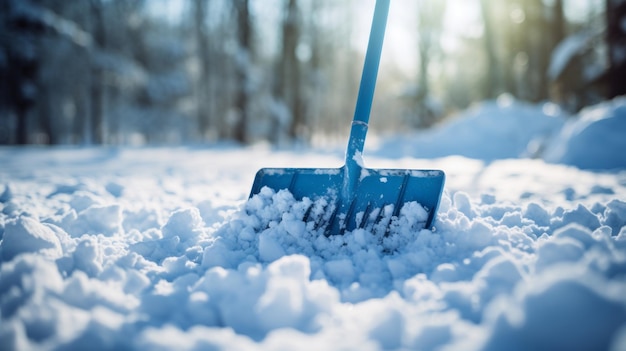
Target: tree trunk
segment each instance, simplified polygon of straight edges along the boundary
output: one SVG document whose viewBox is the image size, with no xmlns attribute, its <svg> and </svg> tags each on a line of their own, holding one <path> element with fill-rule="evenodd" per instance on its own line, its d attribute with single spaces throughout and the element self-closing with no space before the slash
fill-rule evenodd
<svg viewBox="0 0 626 351">
<path fill-rule="evenodd" d="M 443 17 L 445 13 L 446 0 L 430 0 L 428 1 L 420 1 L 418 6 L 419 34 L 419 58 L 420 62 L 419 69 L 419 77 L 417 90 L 415 98 L 415 103 L 417 116 L 416 127 L 427 127 L 433 124 L 437 117 L 429 105 L 430 92 L 429 69 L 431 57 L 434 51 L 439 51 L 439 37 L 442 30 Z"/>
<path fill-rule="evenodd" d="M 284 11 L 284 15 L 282 27 L 282 53 L 277 70 L 277 78 L 275 88 L 275 94 L 277 99 L 286 105 L 290 115 L 287 133 L 290 139 L 294 139 L 302 137 L 302 130 L 305 125 L 304 115 L 302 109 L 301 84 L 301 73 L 298 60 L 296 53 L 300 32 L 300 20 L 298 12 L 297 0 L 289 0 L 286 4 Z M 281 138 L 278 136 L 273 136 L 274 141 Z M 280 133 L 280 126 L 276 132 Z"/>
<path fill-rule="evenodd" d="M 208 0 L 193 0 L 194 12 L 194 22 L 197 50 L 197 54 L 200 64 L 199 78 L 197 84 L 197 98 L 196 102 L 198 130 L 201 141 L 207 135 L 211 126 L 210 119 L 210 107 L 212 97 L 209 90 L 210 82 L 210 53 L 208 39 L 207 27 L 206 25 Z"/>
<path fill-rule="evenodd" d="M 626 94 L 626 29 L 624 25 L 626 22 L 626 0 L 606 0 L 607 26 L 607 35 L 609 63 L 608 76 L 608 98 L 612 98 Z"/>
<path fill-rule="evenodd" d="M 15 140 L 18 145 L 28 144 L 31 131 L 30 127 L 35 123 L 29 123 L 30 114 L 38 98 L 37 82 L 41 61 L 38 38 L 42 35 L 44 24 L 37 19 L 28 17 L 16 11 L 9 18 L 6 38 L 0 39 L 14 41 L 6 49 L 9 71 L 7 85 L 9 89 L 9 103 L 17 118 L 17 122 Z M 5 36 L 4 32 L 0 36 Z"/>
<path fill-rule="evenodd" d="M 247 113 L 249 96 L 248 89 L 248 71 L 251 60 L 251 29 L 249 11 L 249 0 L 237 0 L 236 5 L 238 29 L 238 37 L 239 51 L 235 54 L 241 56 L 236 58 L 237 93 L 235 100 L 235 106 L 238 115 L 236 124 L 234 130 L 234 136 L 237 141 L 243 143 L 248 143 L 248 135 L 247 131 L 248 125 L 248 117 Z"/>
<path fill-rule="evenodd" d="M 542 0 L 526 0 L 526 12 L 527 21 L 526 25 L 527 39 L 527 51 L 529 59 L 527 79 L 529 80 L 527 86 L 529 91 L 528 95 L 531 101 L 538 102 L 548 99 L 548 78 L 547 73 L 554 45 L 551 43 L 553 39 L 549 33 L 556 34 L 551 32 L 554 27 L 552 21 L 553 19 L 546 16 L 546 5 L 544 5 Z"/>
<path fill-rule="evenodd" d="M 32 83 L 38 65 L 32 62 L 28 63 L 17 61 L 17 67 L 11 81 L 12 85 L 11 89 L 13 93 L 14 109 L 17 118 L 16 135 L 16 143 L 19 145 L 25 145 L 29 143 L 30 128 L 29 117 L 29 112 L 31 111 L 34 104 L 33 97 L 25 86 Z"/>
<path fill-rule="evenodd" d="M 16 132 L 17 136 L 16 143 L 19 145 L 24 145 L 28 144 L 28 134 L 29 136 L 28 129 L 27 116 L 28 108 L 22 104 L 18 104 L 16 107 L 17 125 Z"/>
<path fill-rule="evenodd" d="M 489 12 L 491 0 L 481 0 L 480 4 L 484 27 L 484 39 L 485 51 L 487 56 L 485 88 L 484 97 L 489 99 L 494 98 L 498 95 L 500 86 L 500 77 L 499 64 L 494 45 L 493 24 L 490 11 Z"/>
<path fill-rule="evenodd" d="M 555 47 L 565 38 L 566 34 L 566 23 L 564 9 L 563 4 L 563 0 L 555 0 L 553 7 L 552 14 L 552 27 L 550 32 L 552 33 L 552 43 Z"/>
<path fill-rule="evenodd" d="M 90 125 L 91 129 L 89 135 L 85 138 L 84 142 L 88 144 L 92 142 L 96 144 L 101 144 L 105 142 L 105 136 L 106 132 L 104 124 L 104 115 L 103 111 L 104 103 L 104 89 L 102 79 L 102 70 L 94 64 L 92 59 L 90 94 L 91 105 L 90 113 L 91 117 L 91 121 Z M 105 30 L 104 26 L 101 0 L 91 0 L 91 12 L 93 24 L 92 34 L 94 39 L 94 51 L 105 49 Z"/>
</svg>

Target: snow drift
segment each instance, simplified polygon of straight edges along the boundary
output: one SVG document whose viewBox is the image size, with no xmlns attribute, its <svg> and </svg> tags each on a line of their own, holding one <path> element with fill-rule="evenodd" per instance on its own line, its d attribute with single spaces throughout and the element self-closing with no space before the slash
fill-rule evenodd
<svg viewBox="0 0 626 351">
<path fill-rule="evenodd" d="M 458 155 L 488 161 L 500 159 L 537 156 L 548 140 L 558 133 L 568 116 L 556 105 L 549 103 L 534 105 L 519 101 L 506 94 L 493 101 L 488 101 L 478 104 L 428 131 L 387 138 L 379 147 L 378 154 L 385 157 L 399 157 L 410 156 L 418 158 L 431 158 Z"/>
<path fill-rule="evenodd" d="M 626 97 L 621 97 L 607 102 L 581 110 L 579 117 L 568 122 L 548 148 L 545 158 L 550 162 L 567 164 L 586 169 L 621 169 L 626 168 L 626 138 L 624 134 L 626 130 Z"/>
<path fill-rule="evenodd" d="M 551 103 L 533 105 L 518 101 L 507 95 L 503 95 L 495 101 L 483 102 L 458 115 L 429 131 L 390 137 L 381 142 L 376 153 L 382 157 L 403 157 L 432 158 L 458 155 L 490 162 L 495 160 L 525 157 L 530 158 L 542 158 L 549 162 L 570 165 L 585 169 L 606 170 L 626 168 L 626 140 L 623 136 L 626 131 L 626 98 L 622 97 L 594 106 L 583 109 L 578 115 L 570 116 L 561 111 L 559 107 Z"/>
</svg>

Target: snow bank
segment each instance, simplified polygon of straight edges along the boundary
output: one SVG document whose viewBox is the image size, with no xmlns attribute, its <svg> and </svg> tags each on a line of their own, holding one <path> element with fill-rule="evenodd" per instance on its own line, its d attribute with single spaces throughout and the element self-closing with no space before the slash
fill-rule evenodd
<svg viewBox="0 0 626 351">
<path fill-rule="evenodd" d="M 547 149 L 545 159 L 550 162 L 572 165 L 584 169 L 626 169 L 626 136 L 626 98 L 622 97 L 601 104 L 583 109 L 578 117 L 568 122 Z"/>
<path fill-rule="evenodd" d="M 457 155 L 489 162 L 497 160 L 525 157 L 534 158 L 541 158 L 549 162 L 570 165 L 583 169 L 602 170 L 626 170 L 626 139 L 623 135 L 626 131 L 626 98 L 622 97 L 583 109 L 578 115 L 568 117 L 556 105 L 549 103 L 533 105 L 514 100 L 511 96 L 503 95 L 496 101 L 483 103 L 455 117 L 432 130 L 387 138 L 383 139 L 373 154 L 377 156 L 399 158 L 404 157 L 433 158 Z"/>
<path fill-rule="evenodd" d="M 548 140 L 560 130 L 565 121 L 566 115 L 554 104 L 533 105 L 519 101 L 508 95 L 502 95 L 495 101 L 484 102 L 458 115 L 429 131 L 398 136 L 396 135 L 383 141 L 373 154 L 386 157 L 401 157 L 432 158 L 458 155 L 488 161 L 526 156 L 537 156 Z"/>
<path fill-rule="evenodd" d="M 325 236 L 303 217 L 312 200 L 296 201 L 289 192 L 265 190 L 249 201 L 244 201 L 259 159 L 280 155 L 285 163 L 301 158 L 297 153 L 273 153 L 261 150 L 154 150 L 124 151 L 104 162 L 97 151 L 67 150 L 33 151 L 0 150 L 0 161 L 11 166 L 0 171 L 0 182 L 4 187 L 0 205 L 0 335 L 2 349 L 183 349 L 250 350 L 319 349 L 458 349 L 471 350 L 550 349 L 624 349 L 626 343 L 626 184 L 619 175 L 597 175 L 534 160 L 531 167 L 538 172 L 520 172 L 504 161 L 478 171 L 492 186 L 476 189 L 482 196 L 471 196 L 468 187 L 458 187 L 473 161 L 460 158 L 452 160 L 462 169 L 448 171 L 448 183 L 433 232 L 415 227 L 422 213 L 415 203 L 391 220 L 392 234 L 359 229 L 341 236 Z M 534 196 L 509 191 L 516 184 L 544 185 Z M 103 175 L 101 171 L 104 163 L 119 169 Z M 507 182 L 488 178 L 508 171 Z M 323 167 L 325 156 L 310 156 Z M 442 159 L 438 165 L 445 169 L 449 159 Z M 555 173 L 558 182 L 553 184 L 550 175 Z"/>
</svg>

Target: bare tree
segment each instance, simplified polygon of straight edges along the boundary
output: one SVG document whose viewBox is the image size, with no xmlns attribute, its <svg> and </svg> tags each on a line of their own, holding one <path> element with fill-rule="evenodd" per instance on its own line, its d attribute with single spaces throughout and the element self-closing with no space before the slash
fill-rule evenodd
<svg viewBox="0 0 626 351">
<path fill-rule="evenodd" d="M 552 51 L 556 45 L 553 35 L 548 33 L 553 33 L 553 22 L 546 14 L 549 12 L 542 0 L 526 0 L 522 2 L 522 8 L 525 18 L 522 29 L 525 34 L 524 51 L 527 57 L 527 74 L 523 75 L 525 82 L 525 89 L 524 96 L 528 99 L 536 102 L 544 100 L 548 98 L 548 83 L 547 72 Z"/>
<path fill-rule="evenodd" d="M 6 75 L 6 103 L 16 118 L 15 139 L 17 144 L 28 144 L 30 127 L 33 123 L 30 117 L 38 95 L 37 77 L 41 62 L 38 41 L 45 30 L 45 24 L 40 15 L 41 8 L 26 0 L 23 6 L 18 6 L 18 1 L 5 1 L 0 5 L 1 19 L 0 48 L 6 56 L 6 66 L 4 74 Z"/>
<path fill-rule="evenodd" d="M 101 69 L 97 64 L 92 64 L 91 73 L 90 98 L 91 102 L 90 121 L 87 126 L 89 133 L 84 141 L 87 143 L 93 142 L 96 144 L 102 144 L 105 140 L 104 110 L 104 95 L 103 74 Z M 100 50 L 104 50 L 106 46 L 106 35 L 103 16 L 103 5 L 101 0 L 91 0 L 90 4 L 92 20 L 92 36 L 94 40 L 93 45 Z"/>
<path fill-rule="evenodd" d="M 609 64 L 609 70 L 607 75 L 608 79 L 608 97 L 612 98 L 617 96 L 626 94 L 626 30 L 625 26 L 626 20 L 626 0 L 606 0 L 607 29 L 607 33 Z"/>
<path fill-rule="evenodd" d="M 275 116 L 275 123 L 280 131 L 282 119 L 286 119 L 288 123 L 288 134 L 291 139 L 302 137 L 302 131 L 305 125 L 304 112 L 302 107 L 301 70 L 300 64 L 297 55 L 297 50 L 299 42 L 301 29 L 301 19 L 299 14 L 298 3 L 296 0 L 287 0 L 285 3 L 282 25 L 282 49 L 280 58 L 277 64 L 274 94 L 278 104 L 284 105 L 285 108 L 277 110 L 286 112 L 288 116 Z"/>
<path fill-rule="evenodd" d="M 501 92 L 501 71 L 500 64 L 496 49 L 496 39 L 494 35 L 494 24 L 491 10 L 494 0 L 481 0 L 480 2 L 482 18 L 484 25 L 484 41 L 486 57 L 487 61 L 486 65 L 485 94 L 485 98 L 493 98 Z"/>
<path fill-rule="evenodd" d="M 237 90 L 235 100 L 235 107 L 237 114 L 237 118 L 234 130 L 234 136 L 236 140 L 242 143 L 248 142 L 248 134 L 247 130 L 248 126 L 249 80 L 249 66 L 251 62 L 252 47 L 251 24 L 249 9 L 249 0 L 235 0 L 235 10 L 237 14 L 237 28 L 238 50 L 235 54 Z"/>
<path fill-rule="evenodd" d="M 417 127 L 426 127 L 432 125 L 437 116 L 430 106 L 431 92 L 430 92 L 429 69 L 432 55 L 440 51 L 438 45 L 443 25 L 443 16 L 445 12 L 446 0 L 431 0 L 427 1 L 418 1 L 418 19 L 419 25 L 418 29 L 419 37 L 419 79 L 415 99 L 417 118 Z"/>
<path fill-rule="evenodd" d="M 199 71 L 196 89 L 196 98 L 198 130 L 201 138 L 207 135 L 210 127 L 210 108 L 212 97 L 210 91 L 211 71 L 210 73 L 211 61 L 211 54 L 209 48 L 209 37 L 206 24 L 207 18 L 207 9 L 209 2 L 208 0 L 193 0 L 194 26 L 197 54 L 199 61 Z"/>
</svg>

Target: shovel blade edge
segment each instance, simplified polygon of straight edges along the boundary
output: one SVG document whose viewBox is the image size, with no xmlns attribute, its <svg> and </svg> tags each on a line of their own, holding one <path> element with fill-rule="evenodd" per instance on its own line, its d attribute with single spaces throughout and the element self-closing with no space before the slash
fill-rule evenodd
<svg viewBox="0 0 626 351">
<path fill-rule="evenodd" d="M 300 200 L 307 197 L 314 200 L 320 197 L 337 197 L 341 189 L 343 181 L 343 168 L 263 168 L 257 172 L 250 195 L 250 197 L 260 192 L 262 188 L 266 186 L 275 191 L 286 189 L 292 193 L 295 199 Z"/>
<path fill-rule="evenodd" d="M 277 192 L 284 189 L 290 190 L 296 200 L 302 200 L 305 196 L 314 201 L 324 196 L 328 202 L 330 210 L 336 212 L 325 218 L 330 218 L 329 223 L 322 224 L 329 227 L 332 234 L 339 234 L 346 230 L 350 231 L 359 228 L 366 228 L 372 225 L 371 221 L 380 220 L 380 216 L 376 219 L 376 211 L 389 205 L 393 205 L 393 215 L 397 216 L 403 205 L 409 202 L 417 202 L 427 211 L 428 215 L 424 223 L 424 228 L 431 228 L 435 217 L 442 193 L 446 175 L 442 171 L 436 170 L 371 169 L 363 168 L 352 194 L 344 199 L 344 168 L 264 168 L 257 172 L 250 195 L 251 197 L 260 192 L 262 188 L 266 186 Z"/>
</svg>

